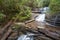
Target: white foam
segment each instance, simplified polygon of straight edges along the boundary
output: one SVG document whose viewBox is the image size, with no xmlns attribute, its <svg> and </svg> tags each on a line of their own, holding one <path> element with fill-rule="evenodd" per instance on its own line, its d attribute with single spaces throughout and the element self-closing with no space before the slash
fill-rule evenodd
<svg viewBox="0 0 60 40">
<path fill-rule="evenodd" d="M 39 22 L 44 22 L 45 18 L 45 14 L 39 14 L 38 17 L 37 16 L 35 20 Z"/>
</svg>

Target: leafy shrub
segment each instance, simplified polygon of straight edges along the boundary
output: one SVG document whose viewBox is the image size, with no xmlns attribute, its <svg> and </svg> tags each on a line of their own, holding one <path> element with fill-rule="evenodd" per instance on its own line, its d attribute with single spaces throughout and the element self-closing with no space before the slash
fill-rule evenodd
<svg viewBox="0 0 60 40">
<path fill-rule="evenodd" d="M 60 0 L 51 0 L 49 7 L 50 7 L 51 13 L 49 13 L 53 15 L 54 13 L 55 15 L 59 13 L 60 13 Z"/>
<path fill-rule="evenodd" d="M 25 4 L 25 5 L 30 7 L 33 8 L 40 7 L 40 0 L 27 0 Z"/>
<path fill-rule="evenodd" d="M 3 12 L 7 17 L 7 18 L 11 19 L 15 14 L 20 12 L 20 8 L 18 7 L 20 7 L 19 2 L 19 0 L 1 0 L 1 5 L 0 5 L 2 9 L 0 9 L 4 11 Z"/>
<path fill-rule="evenodd" d="M 31 11 L 29 7 L 24 6 L 22 7 L 21 8 L 19 15 L 18 14 L 15 16 L 18 16 L 18 21 L 22 22 L 30 19 L 31 17 Z"/>
<path fill-rule="evenodd" d="M 6 20 L 6 21 L 14 18 L 12 17 L 15 17 L 16 20 L 16 17 L 14 16 L 18 15 L 17 16 L 19 15 L 18 19 L 23 21 L 24 20 L 28 19 L 30 15 L 30 14 L 31 11 L 29 11 L 30 9 L 22 6 L 26 6 L 23 4 L 27 1 L 21 0 L 0 0 L 0 5 L 1 3 L 0 7 L 0 11 L 4 10 L 3 11 L 3 14 L 5 14 L 7 19 Z"/>
<path fill-rule="evenodd" d="M 40 7 L 40 1 L 42 0 L 34 0 L 33 6 L 34 5 L 33 7 Z"/>
<path fill-rule="evenodd" d="M 50 0 L 40 0 L 40 7 L 48 7 L 50 3 Z"/>
<path fill-rule="evenodd" d="M 0 13 L 0 23 L 3 23 L 5 15 L 1 12 Z"/>
<path fill-rule="evenodd" d="M 3 15 L 0 11 L 0 20 L 3 18 L 4 14 Z"/>
<path fill-rule="evenodd" d="M 44 0 L 43 3 L 43 7 L 48 7 L 50 3 L 50 0 Z"/>
</svg>

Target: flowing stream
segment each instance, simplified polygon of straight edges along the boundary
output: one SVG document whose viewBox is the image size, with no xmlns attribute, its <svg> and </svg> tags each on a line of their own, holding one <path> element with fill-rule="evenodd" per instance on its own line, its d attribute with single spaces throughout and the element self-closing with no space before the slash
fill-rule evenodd
<svg viewBox="0 0 60 40">
<path fill-rule="evenodd" d="M 25 35 L 21 35 L 20 38 L 19 36 L 17 40 L 33 40 L 34 38 L 33 39 L 34 34 L 30 33 L 29 33 Z"/>
<path fill-rule="evenodd" d="M 44 8 L 44 11 L 43 10 L 41 15 L 40 13 L 35 19 L 35 21 L 44 23 L 45 19 L 45 13 L 43 13 L 46 12 L 46 8 Z M 34 40 L 33 35 L 35 34 L 29 33 L 25 35 L 21 35 L 20 38 L 19 36 L 17 40 Z M 39 23 L 39 25 L 40 25 L 40 24 Z M 42 24 L 41 23 L 41 25 L 42 25 Z"/>
<path fill-rule="evenodd" d="M 34 19 L 39 22 L 44 22 L 45 18 L 45 14 L 40 14 Z"/>
<path fill-rule="evenodd" d="M 33 36 L 35 34 L 30 33 L 25 34 L 27 35 L 21 35 L 20 38 L 19 36 L 17 40 L 33 40 L 34 39 Z M 45 14 L 39 14 L 36 18 L 35 20 L 39 22 L 44 22 L 45 18 Z"/>
<path fill-rule="evenodd" d="M 48 11 L 49 13 L 49 7 L 43 7 L 45 8 L 40 8 L 40 12 L 42 12 L 34 19 L 39 22 L 44 22 L 45 20 L 45 16 Z"/>
</svg>

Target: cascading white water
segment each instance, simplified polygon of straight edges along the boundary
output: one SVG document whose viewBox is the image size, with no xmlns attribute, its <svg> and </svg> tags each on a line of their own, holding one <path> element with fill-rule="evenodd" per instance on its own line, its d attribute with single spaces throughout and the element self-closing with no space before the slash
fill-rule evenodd
<svg viewBox="0 0 60 40">
<path fill-rule="evenodd" d="M 33 40 L 33 35 L 35 34 L 29 33 L 25 35 L 21 35 L 20 38 L 19 36 L 17 40 Z"/>
<path fill-rule="evenodd" d="M 49 11 L 50 11 L 49 7 L 43 7 L 45 8 L 40 8 L 41 15 L 40 13 L 35 19 L 36 21 L 40 22 L 44 22 L 45 18 L 45 14 Z"/>
<path fill-rule="evenodd" d="M 37 16 L 35 20 L 39 22 L 44 22 L 45 18 L 45 14 L 39 14 L 38 17 Z"/>
<path fill-rule="evenodd" d="M 35 19 L 35 21 L 37 21 L 38 26 L 36 27 L 44 29 L 45 27 L 44 28 L 45 24 L 45 14 L 39 14 Z"/>
<path fill-rule="evenodd" d="M 42 23 L 40 24 L 41 23 L 37 23 L 41 26 L 37 26 L 40 28 L 44 28 L 45 27 L 41 25 L 45 25 L 43 24 L 45 20 L 45 14 L 46 10 L 48 10 L 50 8 L 46 7 L 45 7 L 43 11 L 41 13 L 43 14 L 39 14 L 35 19 L 35 21 L 40 22 Z M 36 34 L 28 33 L 26 34 L 28 35 L 21 35 L 20 38 L 19 36 L 17 40 L 33 40 L 34 39 L 33 36 L 34 35 Z M 48 9 L 46 9 L 46 8 L 47 8 Z"/>
<path fill-rule="evenodd" d="M 25 39 L 27 35 L 23 35 L 21 36 L 16 40 L 24 40 Z"/>
<path fill-rule="evenodd" d="M 46 28 L 44 27 L 45 25 L 45 16 L 47 12 L 48 10 L 49 12 L 49 7 L 43 7 L 45 8 L 41 8 L 40 11 L 41 12 L 36 18 L 35 16 L 35 21 L 37 21 L 38 26 L 39 24 L 38 28 Z"/>
</svg>

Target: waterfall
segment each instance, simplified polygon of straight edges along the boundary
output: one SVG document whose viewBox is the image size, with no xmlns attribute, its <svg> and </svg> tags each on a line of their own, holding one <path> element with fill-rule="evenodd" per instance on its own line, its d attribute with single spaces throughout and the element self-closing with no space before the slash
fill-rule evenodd
<svg viewBox="0 0 60 40">
<path fill-rule="evenodd" d="M 39 22 L 44 22 L 45 18 L 45 14 L 40 14 L 34 19 Z"/>
<path fill-rule="evenodd" d="M 35 34 L 29 33 L 25 35 L 21 35 L 20 38 L 19 36 L 17 40 L 33 40 L 33 35 Z"/>
</svg>

